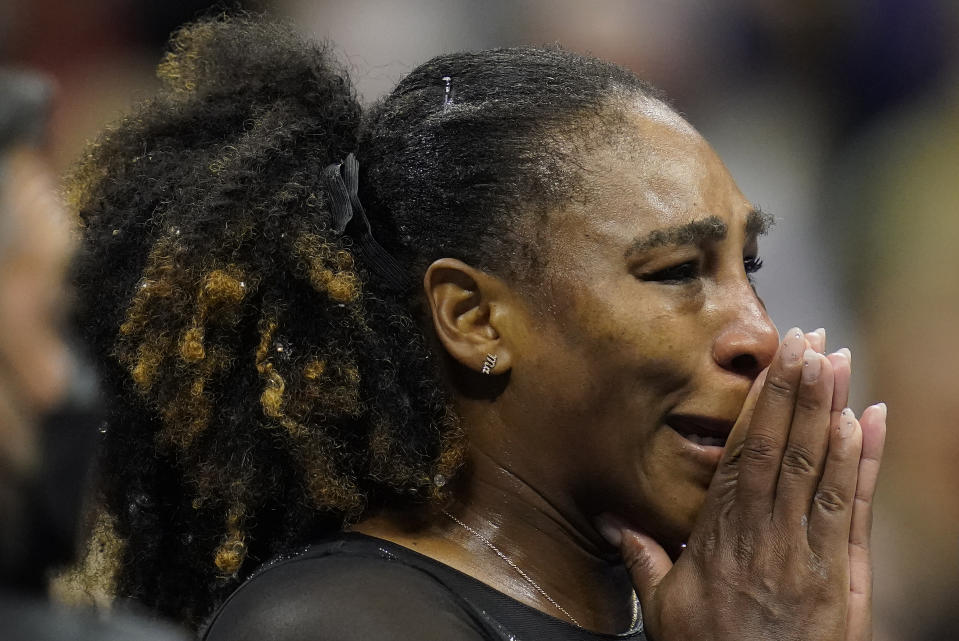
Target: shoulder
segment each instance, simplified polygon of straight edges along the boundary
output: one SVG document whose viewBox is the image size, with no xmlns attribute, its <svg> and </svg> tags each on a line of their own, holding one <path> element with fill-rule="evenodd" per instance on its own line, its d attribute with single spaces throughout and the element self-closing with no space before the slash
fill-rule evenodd
<svg viewBox="0 0 959 641">
<path fill-rule="evenodd" d="M 453 641 L 477 641 L 487 638 L 465 602 L 437 578 L 392 556 L 341 551 L 319 554 L 311 551 L 263 570 L 239 588 L 219 611 L 206 632 L 205 641 L 240 641 L 270 639 L 277 641 L 339 641 L 389 639 L 447 639 Z"/>
</svg>

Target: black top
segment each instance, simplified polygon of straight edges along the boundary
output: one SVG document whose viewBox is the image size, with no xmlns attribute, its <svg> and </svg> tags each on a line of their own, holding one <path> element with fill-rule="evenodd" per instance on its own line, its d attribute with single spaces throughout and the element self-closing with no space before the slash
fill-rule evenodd
<svg viewBox="0 0 959 641">
<path fill-rule="evenodd" d="M 481 582 L 435 560 L 398 545 L 358 533 L 343 533 L 334 539 L 315 544 L 295 556 L 274 561 L 259 570 L 229 597 L 212 619 L 203 638 L 207 641 L 372 641 L 384 639 L 399 641 L 586 641 L 613 640 L 646 641 L 641 629 L 618 635 L 594 633 L 548 615 L 515 600 Z"/>
</svg>

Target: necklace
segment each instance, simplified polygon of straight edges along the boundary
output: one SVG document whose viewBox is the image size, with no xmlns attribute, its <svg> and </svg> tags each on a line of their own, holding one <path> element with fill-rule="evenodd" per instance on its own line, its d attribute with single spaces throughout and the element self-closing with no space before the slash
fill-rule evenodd
<svg viewBox="0 0 959 641">
<path fill-rule="evenodd" d="M 578 627 L 583 627 L 577 620 L 511 559 L 482 534 L 444 509 L 445 515 L 479 540 L 521 576 L 524 580 L 573 623 Z M 634 591 L 632 603 L 632 617 L 630 625 L 630 631 L 636 629 L 639 618 L 639 601 Z"/>
<path fill-rule="evenodd" d="M 492 551 L 514 570 L 532 587 L 545 598 L 558 610 L 578 627 L 582 627 L 580 623 L 564 608 L 541 587 L 525 572 L 504 553 L 497 548 L 494 544 L 476 530 L 448 512 L 444 510 L 444 514 L 482 542 Z"/>
</svg>

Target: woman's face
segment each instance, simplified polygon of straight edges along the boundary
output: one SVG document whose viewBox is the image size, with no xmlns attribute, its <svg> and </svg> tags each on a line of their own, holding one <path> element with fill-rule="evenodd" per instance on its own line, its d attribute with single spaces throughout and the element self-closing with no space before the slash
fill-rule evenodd
<svg viewBox="0 0 959 641">
<path fill-rule="evenodd" d="M 608 511 L 635 523 L 667 545 L 678 545 L 688 536 L 719 458 L 726 435 L 736 419 L 752 381 L 774 356 L 779 337 L 750 281 L 765 220 L 742 195 L 716 153 L 686 122 L 656 102 L 637 101 L 627 113 L 627 133 L 588 153 L 583 161 L 589 176 L 586 197 L 551 216 L 547 236 L 545 280 L 524 306 L 507 395 L 512 396 L 507 424 L 530 426 L 524 437 L 507 443 L 507 463 L 522 478 L 538 478 L 538 489 L 585 518 Z"/>
</svg>

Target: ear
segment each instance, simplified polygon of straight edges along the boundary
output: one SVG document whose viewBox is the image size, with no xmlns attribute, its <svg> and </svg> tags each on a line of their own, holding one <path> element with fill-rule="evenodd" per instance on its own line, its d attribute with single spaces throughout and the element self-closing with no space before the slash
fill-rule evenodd
<svg viewBox="0 0 959 641">
<path fill-rule="evenodd" d="M 506 326 L 505 317 L 509 312 L 509 289 L 501 280 L 476 269 L 457 259 L 443 258 L 431 263 L 424 276 L 424 291 L 430 307 L 435 333 L 445 349 L 453 359 L 468 369 L 480 373 L 490 354 L 495 355 L 495 365 L 491 374 L 502 374 L 510 369 L 512 356 L 508 343 L 501 331 Z"/>
</svg>

